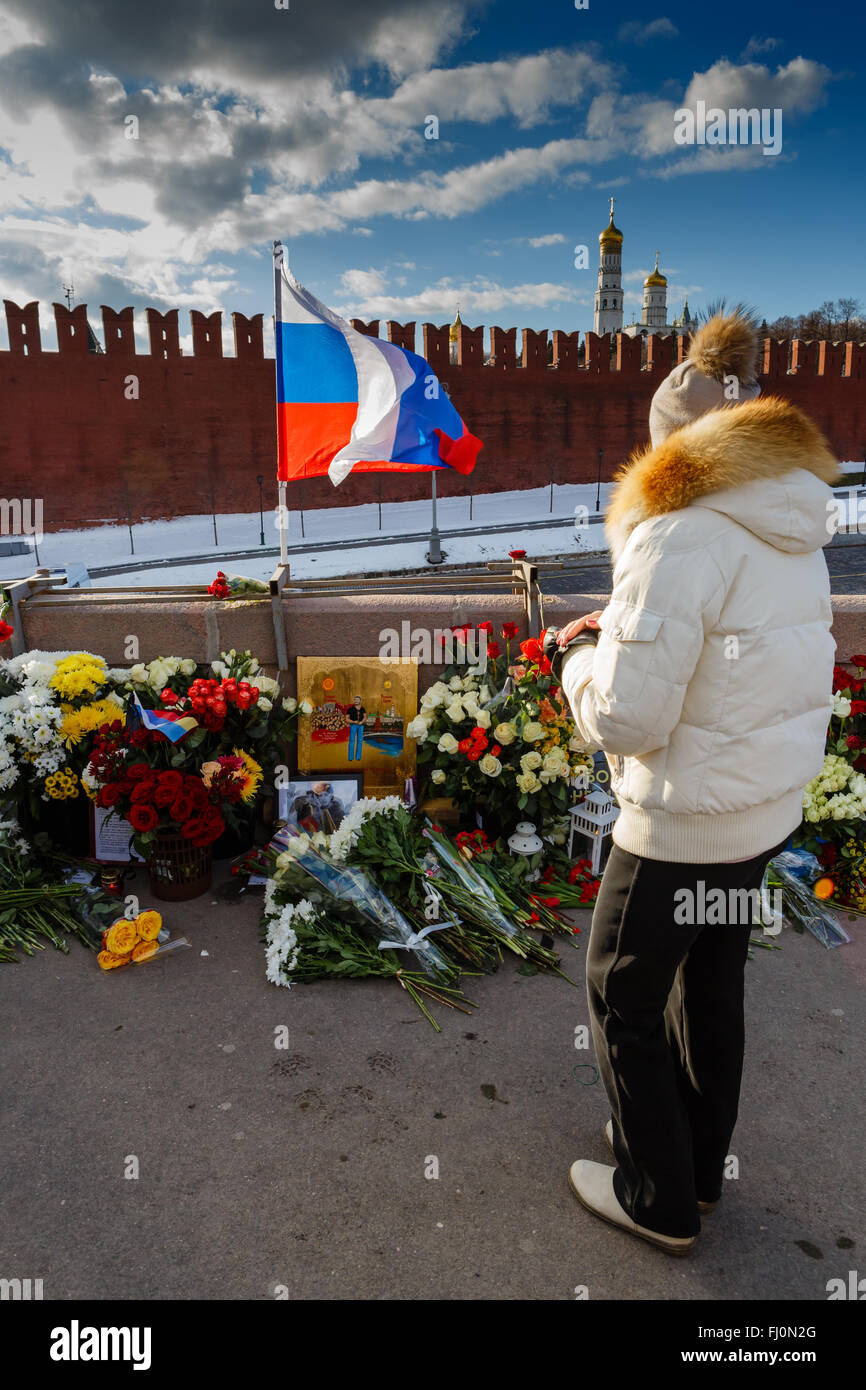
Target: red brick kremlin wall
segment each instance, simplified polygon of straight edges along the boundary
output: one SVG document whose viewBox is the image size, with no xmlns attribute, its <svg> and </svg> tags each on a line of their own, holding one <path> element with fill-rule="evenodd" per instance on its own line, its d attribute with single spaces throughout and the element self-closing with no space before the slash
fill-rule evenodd
<svg viewBox="0 0 866 1390">
<path fill-rule="evenodd" d="M 193 354 L 180 353 L 178 311 L 147 310 L 150 354 L 135 354 L 132 309 L 101 308 L 105 355 L 89 352 L 86 306 L 53 305 L 59 351 L 42 351 L 36 301 L 23 308 L 5 300 L 10 347 L 0 353 L 0 492 L 5 498 L 43 496 L 45 529 L 127 518 L 127 503 L 133 520 L 208 512 L 212 497 L 217 512 L 252 512 L 258 507 L 257 473 L 265 474 L 265 505 L 275 501 L 274 363 L 263 356 L 262 315 L 232 314 L 235 356 L 223 356 L 220 313 L 191 312 Z M 607 480 L 635 447 L 647 442 L 649 401 L 660 380 L 685 353 L 687 340 L 673 337 L 649 338 L 643 366 L 641 341 L 617 334 L 613 358 L 609 339 L 585 334 L 588 365 L 578 366 L 579 333 L 552 332 L 552 366 L 547 364 L 548 334 L 525 329 L 517 346 L 517 329 L 490 328 L 461 328 L 458 366 L 449 362 L 448 328 L 424 324 L 421 351 L 446 386 L 458 411 L 485 445 L 472 476 L 440 475 L 440 495 L 469 494 L 573 482 L 594 482 L 602 448 L 602 477 Z M 866 344 L 766 340 L 763 351 L 761 390 L 786 396 L 806 410 L 826 433 L 840 460 L 863 459 L 866 448 Z M 384 474 L 349 477 L 337 490 L 324 478 L 289 487 L 290 507 L 344 506 L 377 500 L 398 501 L 430 496 L 429 475 Z M 387 323 L 387 336 L 404 347 L 416 349 L 415 324 Z M 379 325 L 352 320 L 357 328 L 378 334 Z M 128 378 L 137 377 L 137 400 Z"/>
</svg>

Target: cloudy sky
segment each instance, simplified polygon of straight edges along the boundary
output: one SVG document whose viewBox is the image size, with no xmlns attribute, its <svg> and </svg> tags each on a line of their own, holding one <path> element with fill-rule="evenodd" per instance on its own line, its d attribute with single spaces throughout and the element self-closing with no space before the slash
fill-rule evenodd
<svg viewBox="0 0 866 1390">
<path fill-rule="evenodd" d="M 441 322 L 451 318 L 458 299 L 466 322 L 569 329 L 590 327 L 598 241 L 612 192 L 624 241 L 627 317 L 640 306 L 641 283 L 659 247 L 674 310 L 721 295 L 752 300 L 768 318 L 844 295 L 866 298 L 862 113 L 864 21 L 855 3 L 663 3 L 663 14 L 631 0 L 593 0 L 582 11 L 570 0 L 158 0 L 120 6 L 116 0 L 0 0 L 0 286 L 4 299 L 42 302 L 44 324 L 70 281 L 100 333 L 99 306 L 177 308 L 188 341 L 189 308 L 272 312 L 270 241 L 283 237 L 297 278 L 345 315 Z M 697 104 L 782 109 L 782 150 L 774 157 L 755 147 L 676 145 L 674 112 Z M 575 269 L 574 249 L 589 244 L 590 270 Z"/>
</svg>

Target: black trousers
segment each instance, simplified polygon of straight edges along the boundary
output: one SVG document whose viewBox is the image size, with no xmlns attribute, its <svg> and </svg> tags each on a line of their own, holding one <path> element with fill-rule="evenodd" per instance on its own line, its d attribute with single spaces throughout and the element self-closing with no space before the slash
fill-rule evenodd
<svg viewBox="0 0 866 1390">
<path fill-rule="evenodd" d="M 725 1160 L 737 1117 L 744 1051 L 744 970 L 752 926 L 744 894 L 730 891 L 759 889 L 767 862 L 787 844 L 782 843 L 743 863 L 699 865 L 664 862 L 635 856 L 613 844 L 593 913 L 587 964 L 587 991 L 596 1058 L 612 1111 L 616 1170 L 613 1187 L 619 1202 L 637 1223 L 664 1234 L 683 1237 L 700 1232 L 697 1201 L 716 1201 L 721 1193 Z"/>
</svg>

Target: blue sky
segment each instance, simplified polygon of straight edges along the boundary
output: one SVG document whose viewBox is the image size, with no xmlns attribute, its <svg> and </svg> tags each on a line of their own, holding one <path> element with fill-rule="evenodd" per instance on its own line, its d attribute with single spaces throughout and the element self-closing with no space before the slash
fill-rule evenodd
<svg viewBox="0 0 866 1390">
<path fill-rule="evenodd" d="M 752 301 L 768 319 L 848 294 L 865 300 L 862 68 L 866 22 L 860 7 L 826 4 L 641 5 L 549 0 L 535 6 L 513 0 L 292 0 L 288 12 L 231 0 L 154 0 L 146 12 L 92 0 L 86 16 L 62 0 L 0 0 L 0 284 L 7 299 L 43 301 L 43 319 L 70 279 L 99 330 L 98 304 L 134 305 L 140 327 L 145 306 L 271 312 L 270 241 L 283 236 L 298 279 L 346 315 L 440 322 L 451 318 L 458 299 L 466 323 L 570 330 L 590 327 L 598 245 L 611 191 L 625 242 L 626 319 L 639 310 L 642 280 L 659 248 L 674 311 L 723 295 Z M 673 112 L 702 100 L 710 107 L 782 108 L 782 150 L 776 157 L 756 147 L 676 145 Z M 590 270 L 574 269 L 574 246 L 590 245 Z M 423 138 L 428 116 L 439 120 L 439 139 Z"/>
</svg>

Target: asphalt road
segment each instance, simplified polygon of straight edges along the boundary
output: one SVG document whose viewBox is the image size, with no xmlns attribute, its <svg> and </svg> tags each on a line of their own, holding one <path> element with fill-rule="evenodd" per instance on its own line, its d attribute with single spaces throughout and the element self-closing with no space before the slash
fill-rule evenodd
<svg viewBox="0 0 866 1390">
<path fill-rule="evenodd" d="M 835 594 L 847 594 L 866 593 L 866 542 L 856 541 L 849 543 L 834 543 L 825 549 L 831 581 L 831 591 Z M 542 591 L 552 594 L 582 592 L 611 592 L 611 568 L 608 561 L 596 564 L 582 561 L 561 571 L 544 572 L 542 576 Z"/>
<path fill-rule="evenodd" d="M 395 985 L 382 982 L 329 982 L 283 990 L 267 984 L 255 902 L 226 905 L 210 894 L 191 904 L 165 907 L 166 923 L 192 947 L 143 967 L 102 975 L 92 955 L 74 942 L 68 958 L 49 950 L 16 966 L 0 965 L 0 1015 L 5 1021 L 0 1080 L 5 1112 L 0 1141 L 0 1276 L 44 1279 L 44 1299 L 273 1299 L 278 1285 L 295 1299 L 573 1300 L 580 1285 L 592 1300 L 827 1300 L 826 1282 L 861 1266 L 866 1237 L 861 1102 L 866 930 L 858 919 L 855 942 L 831 952 L 786 930 L 781 951 L 757 951 L 747 968 L 748 1046 L 741 1116 L 731 1149 L 740 1167 L 688 1260 L 675 1260 L 590 1216 L 569 1192 L 567 1170 L 578 1155 L 608 1161 L 601 1131 L 609 1113 L 588 1052 L 574 1050 L 575 1027 L 587 1022 L 583 976 L 585 936 L 567 961 L 577 989 L 552 976 L 521 976 L 509 961 L 497 975 L 468 982 L 479 1007 L 473 1017 L 445 1013 L 437 1036 Z M 287 1048 L 274 1046 L 282 1025 L 289 1029 Z"/>
</svg>

